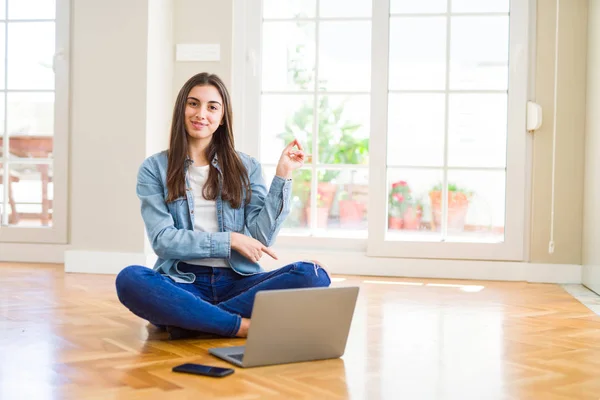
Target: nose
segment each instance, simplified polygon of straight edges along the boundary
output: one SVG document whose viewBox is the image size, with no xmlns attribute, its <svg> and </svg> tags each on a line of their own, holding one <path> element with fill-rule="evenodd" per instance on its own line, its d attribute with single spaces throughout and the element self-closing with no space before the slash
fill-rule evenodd
<svg viewBox="0 0 600 400">
<path fill-rule="evenodd" d="M 204 107 L 199 107 L 197 112 L 196 115 L 199 119 L 202 119 L 206 117 L 207 111 Z"/>
</svg>

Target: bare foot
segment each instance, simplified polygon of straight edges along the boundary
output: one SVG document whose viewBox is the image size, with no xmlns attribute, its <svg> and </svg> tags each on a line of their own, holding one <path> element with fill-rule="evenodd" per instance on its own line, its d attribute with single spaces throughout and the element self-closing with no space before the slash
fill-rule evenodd
<svg viewBox="0 0 600 400">
<path fill-rule="evenodd" d="M 236 332 L 236 337 L 247 337 L 249 328 L 250 326 L 250 319 L 244 318 L 242 318 L 241 322 L 240 327 L 237 333 Z"/>
</svg>

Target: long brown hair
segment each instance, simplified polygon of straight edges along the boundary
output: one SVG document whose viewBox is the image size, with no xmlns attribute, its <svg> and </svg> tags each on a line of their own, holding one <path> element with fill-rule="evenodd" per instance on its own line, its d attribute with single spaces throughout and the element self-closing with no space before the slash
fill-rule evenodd
<svg viewBox="0 0 600 400">
<path fill-rule="evenodd" d="M 174 107 L 168 153 L 167 184 L 167 203 L 185 195 L 185 165 L 188 154 L 188 134 L 185 127 L 185 110 L 189 93 L 196 86 L 213 85 L 219 92 L 223 100 L 223 122 L 214 133 L 210 143 L 206 150 L 206 157 L 210 165 L 208 178 L 203 189 L 203 197 L 208 200 L 216 200 L 219 192 L 219 172 L 211 162 L 217 156 L 219 166 L 222 172 L 223 184 L 221 196 L 224 201 L 228 201 L 233 208 L 241 208 L 243 191 L 246 191 L 246 202 L 249 202 L 251 192 L 248 173 L 235 149 L 232 123 L 233 121 L 230 97 L 227 89 L 223 82 L 216 74 L 200 73 L 190 78 L 180 90 Z"/>
</svg>

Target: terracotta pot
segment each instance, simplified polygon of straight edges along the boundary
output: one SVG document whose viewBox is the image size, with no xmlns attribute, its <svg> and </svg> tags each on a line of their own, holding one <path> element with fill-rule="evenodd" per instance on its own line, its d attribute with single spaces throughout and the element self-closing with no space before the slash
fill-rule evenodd
<svg viewBox="0 0 600 400">
<path fill-rule="evenodd" d="M 325 207 L 319 207 L 317 210 L 317 228 L 327 228 L 327 224 L 329 215 L 329 208 Z M 311 207 L 309 206 L 305 208 L 306 214 L 306 216 L 307 226 L 310 227 L 311 221 Z"/>
<path fill-rule="evenodd" d="M 339 200 L 339 210 L 340 222 L 359 222 L 363 220 L 366 206 L 364 203 L 359 202 L 351 200 Z"/>
<path fill-rule="evenodd" d="M 403 230 L 419 230 L 421 222 L 422 216 L 422 212 L 420 209 L 416 209 L 410 206 L 405 212 L 403 217 L 404 223 Z"/>
<path fill-rule="evenodd" d="M 403 229 L 404 225 L 404 219 L 401 217 L 396 217 L 390 216 L 388 219 L 388 229 L 391 230 L 399 230 Z"/>
<path fill-rule="evenodd" d="M 337 190 L 337 185 L 332 183 L 326 182 L 319 182 L 318 185 L 319 205 L 328 209 L 330 209 L 334 199 L 335 194 Z"/>
<path fill-rule="evenodd" d="M 463 231 L 469 204 L 469 198 L 464 193 L 452 192 L 448 192 L 448 230 L 455 231 Z M 442 205 L 441 201 L 442 191 L 430 191 L 430 197 L 432 209 L 432 214 L 433 230 L 440 230 L 442 221 Z"/>
</svg>

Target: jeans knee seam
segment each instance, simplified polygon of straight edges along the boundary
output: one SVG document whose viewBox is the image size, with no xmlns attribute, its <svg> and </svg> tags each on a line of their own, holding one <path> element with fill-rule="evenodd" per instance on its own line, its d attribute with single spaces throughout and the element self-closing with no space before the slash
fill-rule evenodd
<svg viewBox="0 0 600 400">
<path fill-rule="evenodd" d="M 232 299 L 243 295 L 252 289 L 259 284 L 264 282 L 268 280 L 269 279 L 265 279 L 249 287 L 245 288 L 242 292 L 238 293 L 234 296 L 227 297 L 223 299 L 217 303 L 214 304 L 218 305 L 228 301 Z"/>
<path fill-rule="evenodd" d="M 256 282 L 251 286 L 246 287 L 244 290 L 238 293 L 234 296 L 231 296 L 223 299 L 217 303 L 216 302 L 217 305 L 230 300 L 237 297 L 241 296 L 251 290 L 255 287 L 265 282 L 278 276 L 280 275 L 275 275 L 273 276 L 267 277 L 264 279 L 257 282 Z M 282 274 L 288 273 L 292 270 L 290 268 L 290 271 L 283 272 Z M 264 273 L 267 274 L 269 273 Z"/>
</svg>

